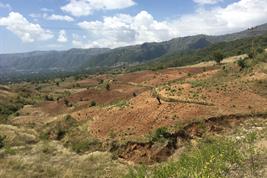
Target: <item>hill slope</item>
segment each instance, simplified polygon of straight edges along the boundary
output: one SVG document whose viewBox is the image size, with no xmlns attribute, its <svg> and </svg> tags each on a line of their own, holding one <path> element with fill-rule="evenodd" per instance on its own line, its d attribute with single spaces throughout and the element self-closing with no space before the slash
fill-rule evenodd
<svg viewBox="0 0 267 178">
<path fill-rule="evenodd" d="M 92 56 L 101 54 L 101 53 L 109 51 L 109 49 L 103 48 L 94 48 L 90 49 L 71 49 L 67 51 L 38 51 L 26 53 L 10 54 L 4 54 L 0 55 L 0 68 L 8 70 L 16 70 L 37 71 L 45 69 L 46 70 L 51 70 L 55 69 L 64 70 L 68 70 L 72 69 L 79 68 L 84 61 L 89 60 Z"/>
</svg>

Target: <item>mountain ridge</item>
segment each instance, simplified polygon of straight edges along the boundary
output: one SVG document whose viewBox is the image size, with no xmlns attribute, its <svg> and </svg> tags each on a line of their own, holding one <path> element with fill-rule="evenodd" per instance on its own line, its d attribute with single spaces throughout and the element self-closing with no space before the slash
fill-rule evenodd
<svg viewBox="0 0 267 178">
<path fill-rule="evenodd" d="M 168 41 L 144 43 L 140 45 L 128 46 L 113 49 L 105 48 L 94 48 L 84 49 L 74 48 L 63 51 L 35 51 L 24 53 L 4 54 L 0 54 L 0 68 L 6 71 L 26 71 L 37 72 L 41 70 L 61 70 L 65 71 L 106 67 L 116 67 L 126 65 L 137 65 L 151 61 L 165 55 L 183 51 L 194 50 L 205 48 L 213 44 L 245 38 L 262 35 L 267 33 L 267 23 L 240 32 L 223 35 L 213 36 L 201 34 L 192 36 L 180 37 L 172 39 Z"/>
</svg>

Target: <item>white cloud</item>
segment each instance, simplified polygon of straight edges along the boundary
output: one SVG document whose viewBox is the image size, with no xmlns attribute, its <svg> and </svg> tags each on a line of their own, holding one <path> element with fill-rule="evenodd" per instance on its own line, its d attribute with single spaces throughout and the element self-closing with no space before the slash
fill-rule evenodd
<svg viewBox="0 0 267 178">
<path fill-rule="evenodd" d="M 0 2 L 0 8 L 4 8 L 10 10 L 12 10 L 11 6 L 9 4 L 5 4 Z"/>
<path fill-rule="evenodd" d="M 223 1 L 224 0 L 193 0 L 194 2 L 201 5 L 210 4 L 216 4 Z"/>
<path fill-rule="evenodd" d="M 140 12 L 136 16 L 132 16 L 125 14 L 121 14 L 110 17 L 104 17 L 102 21 L 85 21 L 78 23 L 80 27 L 88 32 L 88 38 L 75 38 L 72 43 L 77 47 L 107 47 L 114 48 L 120 46 L 139 44 L 145 42 L 155 42 L 168 40 L 177 37 L 200 34 L 216 35 L 240 31 L 267 22 L 267 0 L 241 0 L 224 7 L 226 8 L 216 7 L 206 9 L 202 7 L 198 9 L 195 13 L 184 15 L 178 18 L 170 20 L 160 21 L 155 20 L 152 15 L 145 11 Z"/>
<path fill-rule="evenodd" d="M 59 35 L 57 41 L 61 43 L 65 43 L 69 40 L 67 38 L 66 31 L 65 30 L 60 30 Z"/>
<path fill-rule="evenodd" d="M 66 15 L 65 16 L 53 14 L 50 16 L 44 16 L 44 18 L 48 20 L 60 21 L 64 21 L 71 22 L 75 20 L 71 17 Z"/>
<path fill-rule="evenodd" d="M 121 9 L 133 6 L 136 3 L 132 0 L 70 0 L 70 2 L 61 8 L 63 11 L 71 14 L 74 16 L 84 16 L 91 15 L 94 11 L 105 10 L 110 10 Z"/>
<path fill-rule="evenodd" d="M 84 45 L 87 47 L 91 45 L 91 47 L 112 47 L 112 48 L 125 45 L 143 43 L 143 42 L 160 41 L 165 40 L 177 35 L 167 22 L 159 22 L 154 19 L 150 13 L 143 11 L 136 15 L 137 16 L 132 16 L 124 14 L 120 14 L 113 17 L 104 17 L 103 21 L 85 21 L 78 24 L 81 28 L 87 30 L 90 34 L 95 40 L 89 42 L 88 45 Z"/>
<path fill-rule="evenodd" d="M 178 19 L 172 21 L 173 26 L 178 30 L 181 36 L 191 35 L 198 34 L 206 34 L 215 35 L 234 32 L 240 31 L 250 27 L 265 23 L 267 22 L 267 0 L 241 0 L 232 4 L 231 4 L 224 8 L 219 7 L 213 8 L 209 10 L 202 9 L 193 14 L 185 15 Z"/>
<path fill-rule="evenodd" d="M 8 16 L 0 18 L 0 26 L 2 26 L 4 27 L 15 34 L 24 42 L 44 41 L 49 39 L 53 38 L 53 35 L 51 31 L 43 29 L 39 24 L 35 24 L 31 23 L 24 17 L 19 13 L 15 12 L 10 12 Z"/>
</svg>

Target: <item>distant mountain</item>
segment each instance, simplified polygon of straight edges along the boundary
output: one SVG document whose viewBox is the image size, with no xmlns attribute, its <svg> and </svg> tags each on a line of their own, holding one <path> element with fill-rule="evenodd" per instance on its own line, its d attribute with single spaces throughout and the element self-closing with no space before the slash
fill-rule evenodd
<svg viewBox="0 0 267 178">
<path fill-rule="evenodd" d="M 95 56 L 89 61 L 85 62 L 84 66 L 90 66 L 107 67 L 125 65 L 138 64 L 148 62 L 162 56 L 183 51 L 201 49 L 205 48 L 213 44 L 221 42 L 227 42 L 245 38 L 253 37 L 263 35 L 267 33 L 267 22 L 266 24 L 251 28 L 241 32 L 230 34 L 218 36 L 199 35 L 184 37 L 176 38 L 169 41 L 162 42 L 158 43 L 145 43 L 141 45 L 131 46 L 114 49 L 102 54 Z"/>
<path fill-rule="evenodd" d="M 202 49 L 216 43 L 232 41 L 240 39 L 262 35 L 267 33 L 267 23 L 241 32 L 218 36 L 197 35 L 193 36 L 176 38 L 169 41 L 154 43 L 145 43 L 141 45 L 130 46 L 113 49 L 100 48 L 86 49 L 73 49 L 66 51 L 39 51 L 27 53 L 13 54 L 0 54 L 0 68 L 2 72 L 5 71 L 29 71 L 36 72 L 44 70 L 62 70 L 71 71 L 81 69 L 92 69 L 104 67 L 113 67 L 125 65 L 133 65 L 142 64 L 153 60 L 163 56 L 183 51 Z"/>
<path fill-rule="evenodd" d="M 101 54 L 110 50 L 106 48 L 94 48 L 90 49 L 72 49 L 65 51 L 36 51 L 27 53 L 5 54 L 0 54 L 0 68 L 7 70 L 18 71 L 29 71 L 52 70 L 72 70 L 80 68 L 83 63 L 93 57 L 93 56 Z"/>
</svg>

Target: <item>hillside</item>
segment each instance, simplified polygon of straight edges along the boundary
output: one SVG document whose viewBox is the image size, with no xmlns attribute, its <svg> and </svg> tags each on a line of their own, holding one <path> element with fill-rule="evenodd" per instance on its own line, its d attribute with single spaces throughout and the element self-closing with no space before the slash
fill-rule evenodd
<svg viewBox="0 0 267 178">
<path fill-rule="evenodd" d="M 135 64 L 145 63 L 154 60 L 163 56 L 172 54 L 184 51 L 202 49 L 208 47 L 213 44 L 221 42 L 230 42 L 235 40 L 253 37 L 263 35 L 267 33 L 267 24 L 265 24 L 240 32 L 231 34 L 218 36 L 199 35 L 177 38 L 173 39 L 169 41 L 157 43 L 145 43 L 141 45 L 119 48 L 115 49 L 103 54 L 93 57 L 90 61 L 86 62 L 84 66 L 102 66 L 100 67 L 107 66 L 115 66 Z"/>
<path fill-rule="evenodd" d="M 37 51 L 28 53 L 8 54 L 0 54 L 0 68 L 9 71 L 33 71 L 35 72 L 43 70 L 73 70 L 81 67 L 85 60 L 90 60 L 94 56 L 109 51 L 109 49 L 104 49 L 93 48 L 91 49 L 71 49 L 67 51 Z"/>
<path fill-rule="evenodd" d="M 113 67 L 125 65 L 135 65 L 145 63 L 161 57 L 183 51 L 203 49 L 219 42 L 227 42 L 240 39 L 262 35 L 267 32 L 267 23 L 241 32 L 227 35 L 217 36 L 198 35 L 186 37 L 176 38 L 169 41 L 157 43 L 145 43 L 141 45 L 123 47 L 110 50 L 111 49 L 73 49 L 66 51 L 53 51 L 35 52 L 16 54 L 0 54 L 0 68 L 2 73 L 7 73 L 19 71 L 23 71 L 38 72 L 44 70 L 48 71 L 52 70 L 66 71 L 64 70 L 71 71 L 76 70 L 81 68 L 86 69 L 93 69 L 99 67 Z"/>
<path fill-rule="evenodd" d="M 111 74 L 100 74 L 63 77 L 44 81 L 14 83 L 0 86 L 0 135 L 0 177 L 104 177 L 124 177 L 128 178 L 163 177 L 266 177 L 267 159 L 266 155 L 267 129 L 267 51 L 258 51 L 252 59 L 246 54 L 226 58 L 219 64 L 213 61 L 209 61 L 189 66 L 168 68 L 156 71 L 146 70 L 131 73 Z"/>
</svg>

